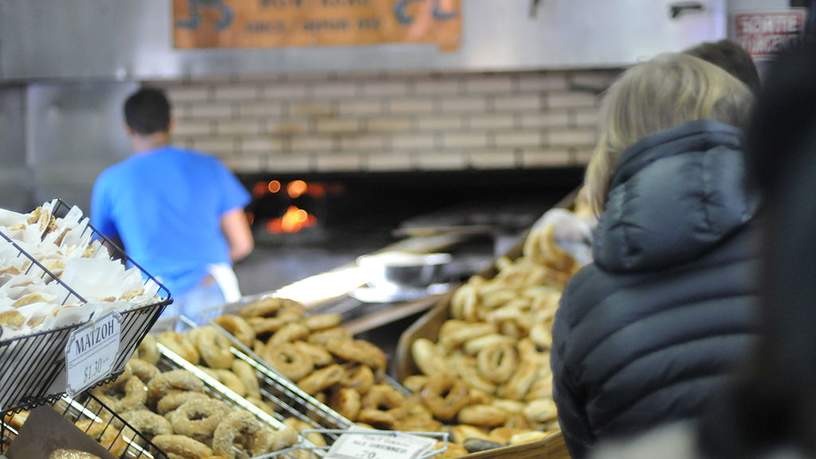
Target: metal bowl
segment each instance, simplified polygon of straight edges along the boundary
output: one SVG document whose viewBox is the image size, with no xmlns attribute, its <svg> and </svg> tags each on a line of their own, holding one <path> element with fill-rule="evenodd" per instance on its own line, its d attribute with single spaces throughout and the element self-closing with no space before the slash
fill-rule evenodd
<svg viewBox="0 0 816 459">
<path fill-rule="evenodd" d="M 445 281 L 445 267 L 453 261 L 451 255 L 446 253 L 416 254 L 401 252 L 384 252 L 376 254 L 363 256 L 357 259 L 357 264 L 364 274 L 366 280 L 371 286 L 385 288 L 403 287 L 422 288 Z"/>
</svg>

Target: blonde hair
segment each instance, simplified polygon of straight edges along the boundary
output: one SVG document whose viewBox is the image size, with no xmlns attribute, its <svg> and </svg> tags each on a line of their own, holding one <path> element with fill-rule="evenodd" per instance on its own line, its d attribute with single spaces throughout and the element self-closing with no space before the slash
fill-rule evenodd
<svg viewBox="0 0 816 459">
<path fill-rule="evenodd" d="M 753 97 L 748 87 L 725 71 L 699 58 L 680 53 L 661 55 L 649 61 L 630 68 L 609 88 L 602 101 L 599 119 L 599 139 L 586 171 L 585 185 L 589 190 L 590 203 L 595 214 L 602 212 L 609 190 L 610 182 L 622 153 L 629 147 L 648 135 L 695 120 L 711 119 L 742 128 L 748 118 Z"/>
</svg>

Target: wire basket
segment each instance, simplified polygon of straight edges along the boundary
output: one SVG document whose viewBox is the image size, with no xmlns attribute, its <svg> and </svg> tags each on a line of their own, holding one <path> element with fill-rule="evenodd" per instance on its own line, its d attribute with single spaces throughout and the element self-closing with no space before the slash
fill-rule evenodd
<svg viewBox="0 0 816 459">
<path fill-rule="evenodd" d="M 4 339 L 0 336 L 0 412 L 33 408 L 41 404 L 55 403 L 66 391 L 64 352 L 71 332 L 84 324 L 78 323 L 32 334 Z M 126 255 L 122 249 L 100 233 L 91 224 L 86 224 L 81 235 L 90 234 L 92 240 L 98 240 L 101 244 L 98 250 L 106 249 L 111 256 L 139 269 L 142 274 L 143 284 L 147 286 L 151 282 L 158 286 L 157 301 L 121 312 L 121 339 L 110 379 L 122 371 L 133 352 L 172 299 L 166 288 Z M 0 232 L 0 244 L 4 241 L 14 247 L 18 255 L 29 260 L 26 274 L 39 276 L 48 284 L 55 284 L 63 294 L 61 304 L 86 304 L 86 300 L 3 232 Z M 58 199 L 51 213 L 56 217 L 64 217 L 72 208 Z"/>
<path fill-rule="evenodd" d="M 52 408 L 92 438 L 115 457 L 131 459 L 167 459 L 168 456 L 143 435 L 101 401 L 89 394 L 77 399 L 62 397 L 52 403 Z M 5 452 L 9 446 L 18 436 L 19 431 L 4 418 L 0 424 L 0 452 Z"/>
<path fill-rule="evenodd" d="M 227 337 L 231 343 L 230 349 L 235 358 L 245 361 L 256 370 L 263 398 L 282 408 L 286 413 L 317 428 L 330 429 L 347 429 L 353 426 L 353 423 L 326 405 L 314 398 L 288 379 L 280 374 L 225 329 L 213 322 L 210 325 Z M 177 329 L 189 330 L 196 326 L 194 322 L 182 315 L 178 317 Z"/>
<path fill-rule="evenodd" d="M 321 427 L 317 422 L 301 413 L 294 407 L 271 395 L 263 380 L 259 380 L 262 395 L 265 401 L 274 406 L 275 412 L 271 414 L 259 408 L 240 395 L 225 386 L 194 364 L 189 362 L 160 343 L 158 348 L 162 356 L 156 366 L 163 371 L 183 369 L 189 372 L 204 383 L 206 393 L 212 397 L 249 412 L 261 421 L 276 430 L 282 430 L 285 426 L 284 420 L 289 417 L 294 417 L 315 428 Z M 316 449 L 315 445 L 301 435 L 298 442 L 307 448 Z M 332 441 L 337 437 L 333 435 L 329 435 Z M 280 457 L 290 458 L 290 455 L 284 455 Z"/>
</svg>

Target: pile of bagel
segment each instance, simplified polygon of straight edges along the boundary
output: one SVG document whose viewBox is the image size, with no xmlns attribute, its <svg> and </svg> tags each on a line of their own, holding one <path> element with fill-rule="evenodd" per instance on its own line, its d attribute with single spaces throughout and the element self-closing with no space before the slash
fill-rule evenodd
<svg viewBox="0 0 816 459">
<path fill-rule="evenodd" d="M 552 399 L 552 376 L 550 372 L 549 353 L 552 342 L 551 329 L 562 291 L 566 283 L 579 267 L 573 258 L 555 243 L 553 225 L 532 230 L 525 243 L 523 255 L 516 259 L 502 258 L 496 262 L 497 274 L 491 279 L 475 276 L 454 292 L 450 302 L 449 319 L 443 323 L 435 340 L 421 338 L 412 342 L 412 357 L 420 374 L 407 377 L 403 382 L 406 387 L 418 394 L 424 405 L 431 410 L 435 418 L 458 426 L 463 432 L 453 431 L 456 441 L 460 437 L 490 441 L 503 445 L 517 444 L 539 439 L 559 430 L 556 407 Z"/>
<path fill-rule="evenodd" d="M 337 314 L 306 315 L 303 304 L 284 298 L 266 298 L 244 307 L 235 315 L 223 315 L 215 321 L 252 349 L 262 359 L 282 375 L 296 383 L 301 389 L 332 408 L 348 419 L 362 425 L 385 429 L 416 430 L 438 430 L 438 423 L 434 423 L 431 416 L 423 417 L 421 421 L 410 407 L 409 400 L 398 390 L 383 382 L 387 366 L 387 356 L 376 346 L 366 341 L 355 339 L 341 324 L 341 316 Z"/>
<path fill-rule="evenodd" d="M 235 358 L 230 350 L 231 344 L 228 338 L 215 328 L 211 326 L 204 326 L 193 329 L 185 334 L 169 331 L 163 332 L 158 335 L 157 341 L 189 362 L 198 365 L 200 369 L 207 373 L 222 384 L 258 407 L 270 414 L 274 413 L 274 408 L 267 404 L 261 397 L 259 383 L 255 369 L 245 361 Z M 152 340 L 153 336 L 148 336 L 141 346 L 137 355 L 142 356 L 144 346 Z M 130 362 L 132 366 L 141 359 L 135 359 Z"/>
<path fill-rule="evenodd" d="M 209 333 L 215 329 L 205 327 L 187 336 L 171 332 L 160 334 L 158 340 L 150 335 L 143 340 L 133 358 L 129 361 L 123 374 L 111 383 L 94 389 L 91 393 L 110 409 L 118 414 L 134 429 L 173 459 L 215 458 L 230 459 L 241 457 L 252 457 L 286 448 L 297 443 L 300 427 L 291 421 L 285 429 L 276 431 L 245 410 L 234 407 L 209 395 L 203 382 L 190 372 L 180 369 L 161 372 L 156 366 L 160 356 L 155 342 L 161 342 L 175 351 L 190 354 L 182 356 L 194 363 L 203 362 L 206 366 L 201 367 L 232 389 L 238 391 L 259 407 L 271 413 L 274 408 L 261 401 L 254 369 L 236 359 L 228 361 L 223 354 L 210 347 Z M 84 419 L 77 422 L 77 426 L 107 447 L 105 436 L 119 436 L 119 443 L 114 439 L 110 451 L 119 457 L 130 442 L 107 420 Z M 192 349 L 199 357 L 193 358 Z"/>
</svg>

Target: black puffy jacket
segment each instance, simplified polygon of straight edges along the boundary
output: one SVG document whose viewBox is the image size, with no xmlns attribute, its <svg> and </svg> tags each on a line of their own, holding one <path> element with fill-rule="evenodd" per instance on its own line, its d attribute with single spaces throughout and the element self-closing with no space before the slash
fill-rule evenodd
<svg viewBox="0 0 816 459">
<path fill-rule="evenodd" d="M 759 201 L 745 186 L 746 171 L 739 128 L 703 119 L 649 136 L 628 149 L 621 158 L 611 184 L 606 207 L 599 220 L 593 242 L 594 261 L 574 276 L 564 293 L 554 327 L 553 371 L 555 399 L 564 436 L 574 457 L 581 458 L 597 440 L 639 432 L 660 423 L 694 417 L 722 383 L 731 367 L 747 352 L 757 329 L 759 254 L 752 223 Z"/>
</svg>

